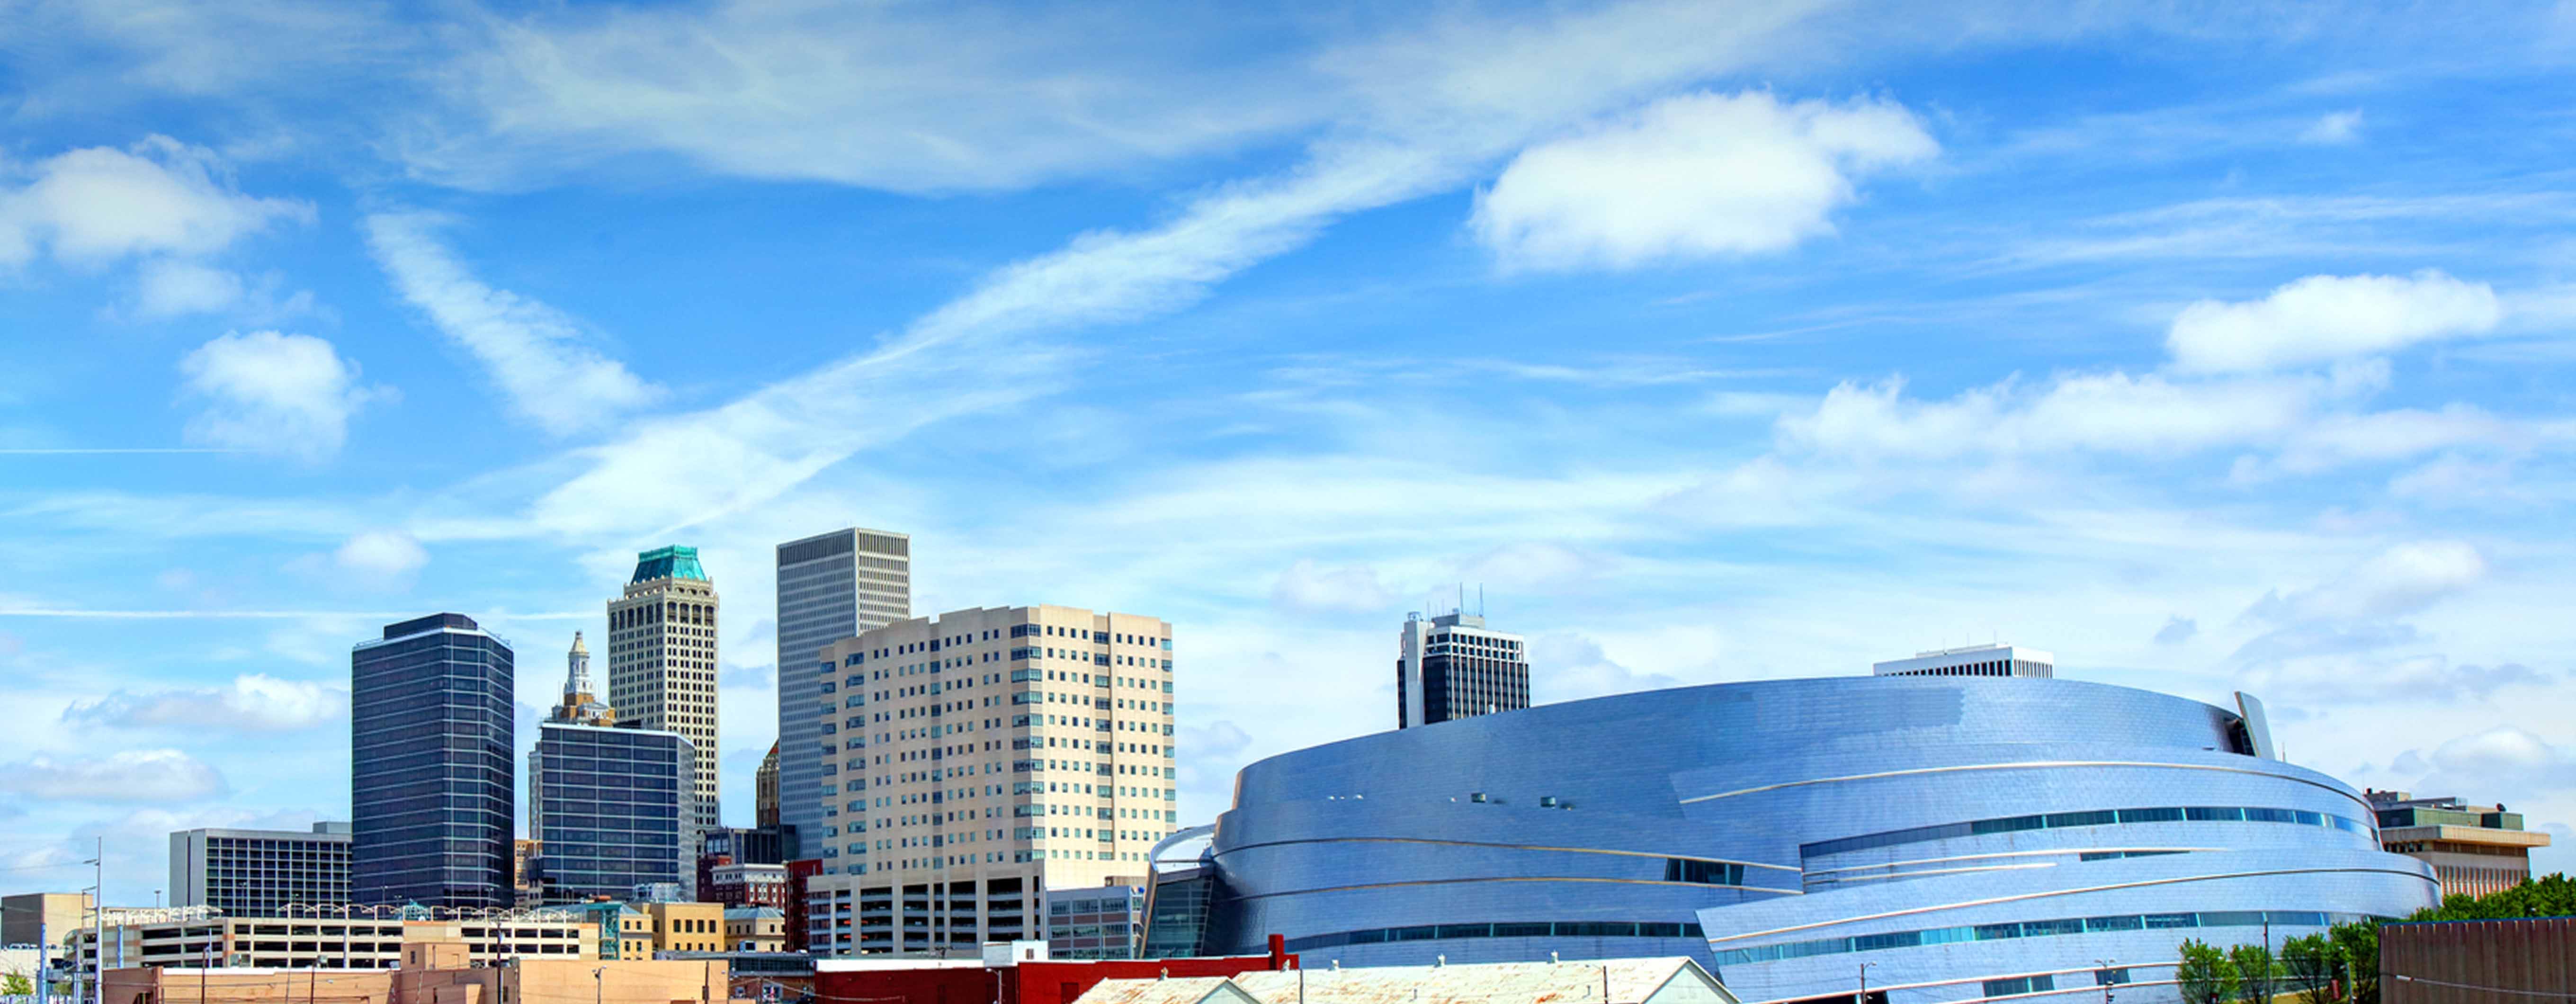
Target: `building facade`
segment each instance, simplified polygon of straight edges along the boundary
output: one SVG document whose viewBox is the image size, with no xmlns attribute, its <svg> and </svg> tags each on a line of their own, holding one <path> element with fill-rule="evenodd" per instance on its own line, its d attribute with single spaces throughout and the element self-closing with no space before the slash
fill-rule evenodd
<svg viewBox="0 0 2576 1004">
<path fill-rule="evenodd" d="M 720 825 L 720 778 L 715 755 L 720 748 L 717 681 L 720 599 L 693 546 L 670 546 L 639 553 L 637 566 L 621 595 L 607 604 L 610 639 L 608 701 L 623 719 L 643 729 L 678 733 L 704 754 L 697 759 L 692 786 L 693 826 L 700 830 Z"/>
<path fill-rule="evenodd" d="M 1991 644 L 1918 652 L 1914 657 L 1873 663 L 1872 674 L 1876 676 L 1896 676 L 1919 675 L 1944 676 L 2053 677 L 2054 658 L 2052 653 L 2007 645 Z"/>
<path fill-rule="evenodd" d="M 377 913 L 298 910 L 293 913 L 250 916 L 210 916 L 108 925 L 105 932 L 109 967 L 206 967 L 396 969 L 406 944 L 454 943 L 471 964 L 486 965 L 502 960 L 550 958 L 596 959 L 595 929 L 579 913 L 552 910 L 495 912 L 492 916 L 428 918 L 433 911 L 425 907 L 414 911 L 382 910 Z M 94 960 L 92 941 L 85 930 L 78 936 L 77 951 L 85 967 Z"/>
<path fill-rule="evenodd" d="M 775 741 L 755 772 L 755 826 L 775 830 L 780 826 L 779 785 L 779 745 Z"/>
<path fill-rule="evenodd" d="M 1530 707 L 1530 673 L 1525 643 L 1519 636 L 1488 629 L 1482 615 L 1468 615 L 1458 611 L 1426 619 L 1411 614 L 1401 631 L 1397 678 L 1399 729 Z"/>
<path fill-rule="evenodd" d="M 909 539 L 907 535 L 852 527 L 776 546 L 776 620 L 777 628 L 779 824 L 787 828 L 789 859 L 820 857 L 829 825 L 824 777 L 826 764 L 837 763 L 837 744 L 825 741 L 817 730 L 823 679 L 818 654 L 824 646 L 911 616 Z"/>
<path fill-rule="evenodd" d="M 589 672 L 589 654 L 578 631 L 567 656 L 566 683 L 529 756 L 529 830 L 539 848 L 540 899 L 550 902 L 576 902 L 600 896 L 617 897 L 640 884 L 679 883 L 694 889 L 697 834 L 694 827 L 698 750 L 684 735 L 618 723 L 615 708 L 599 699 Z"/>
<path fill-rule="evenodd" d="M 292 904 L 344 903 L 350 901 L 350 866 L 351 824 L 344 822 L 315 822 L 309 832 L 204 828 L 174 832 L 169 835 L 169 903 L 173 906 L 208 906 L 228 914 L 253 915 L 272 913 Z"/>
<path fill-rule="evenodd" d="M 1176 827 L 1171 626 L 1152 617 L 1040 605 L 970 609 L 890 624 L 826 648 L 833 676 L 821 684 L 834 709 L 817 733 L 838 745 L 826 831 L 838 833 L 821 851 L 823 873 L 808 884 L 805 916 L 810 949 L 830 953 L 901 951 L 1020 939 L 1042 932 L 1045 890 L 1141 883 L 1150 849 Z"/>
<path fill-rule="evenodd" d="M 765 905 L 729 906 L 722 913 L 728 952 L 780 952 L 785 950 L 783 913 L 777 907 Z"/>
<path fill-rule="evenodd" d="M 513 902 L 511 855 L 515 812 L 514 656 L 511 646 L 462 614 L 442 613 L 386 626 L 380 638 L 358 644 L 352 654 L 352 822 L 349 900 L 355 903 L 504 908 Z"/>
<path fill-rule="evenodd" d="M 2367 791 L 2375 812 L 2383 848 L 2431 864 L 2444 895 L 2482 896 L 2521 884 L 2530 878 L 2529 853 L 2535 848 L 2548 846 L 2551 838 L 2545 833 L 2525 830 L 2521 814 L 2507 811 L 2503 805 L 2471 806 L 2454 797 L 2416 798 L 2405 791 Z"/>
<path fill-rule="evenodd" d="M 708 878 L 700 890 L 700 900 L 732 906 L 765 906 L 783 909 L 787 903 L 788 876 L 785 865 L 728 862 L 714 865 L 708 869 Z"/>
<path fill-rule="evenodd" d="M 653 952 L 717 952 L 725 950 L 724 906 L 718 904 L 687 902 L 654 902 L 639 905 L 648 920 L 653 939 Z"/>
<path fill-rule="evenodd" d="M 1145 889 L 1143 885 L 1116 884 L 1086 889 L 1056 889 L 1047 891 L 1047 942 L 1051 959 L 1122 959 L 1136 957 L 1137 938 L 1142 929 Z"/>
<path fill-rule="evenodd" d="M 692 788 L 700 755 L 689 739 L 676 733 L 621 726 L 607 727 L 564 722 L 542 722 L 532 762 L 537 777 L 532 782 L 544 899 L 549 902 L 575 902 L 595 896 L 621 897 L 640 884 L 673 882 L 694 890 L 697 839 Z"/>
<path fill-rule="evenodd" d="M 2094 960 L 2130 960 L 2112 979 L 2149 984 L 2170 979 L 2180 940 L 2281 940 L 2366 916 L 2402 916 L 2435 901 L 2430 867 L 2380 850 L 2368 801 L 2331 777 L 2254 753 L 2270 745 L 2237 712 L 2140 690 L 2045 678 L 1897 676 L 1746 682 L 1619 695 L 1352 739 L 1269 758 L 1244 768 L 1204 861 L 1215 871 L 1204 950 L 1241 951 L 1275 931 L 1312 961 L 1362 965 L 1688 955 L 1705 961 L 1746 1001 L 1851 995 L 1860 965 L 1891 1002 L 1930 1002 L 2097 988 Z M 2171 1000 L 2171 989 L 2142 984 L 2121 999 Z"/>
</svg>

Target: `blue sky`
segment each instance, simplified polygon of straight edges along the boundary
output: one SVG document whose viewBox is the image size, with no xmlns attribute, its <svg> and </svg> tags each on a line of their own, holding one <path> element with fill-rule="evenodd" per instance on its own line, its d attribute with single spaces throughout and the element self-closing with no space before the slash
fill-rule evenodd
<svg viewBox="0 0 2576 1004">
<path fill-rule="evenodd" d="M 2289 757 L 2355 783 L 2505 802 L 2568 841 L 2576 813 L 2569 567 L 2576 323 L 2575 7 L 2499 4 L 2475 15 L 2377 5 L 1952 4 L 1155 5 L 29 2 L 0 10 L 0 687 L 17 713 L 0 746 L 0 887 L 71 888 L 92 836 L 109 839 L 111 898 L 142 903 L 162 884 L 164 832 L 197 825 L 289 825 L 346 815 L 346 651 L 394 617 L 466 611 L 517 644 L 523 722 L 550 701 L 573 630 L 594 632 L 639 549 L 697 544 L 729 610 L 721 666 L 725 815 L 748 822 L 752 771 L 774 735 L 770 545 L 851 523 L 913 534 L 918 611 L 1042 601 L 1153 614 L 1176 622 L 1184 818 L 1210 818 L 1248 759 L 1389 725 L 1395 626 L 1463 581 L 1531 645 L 1542 700 L 1698 682 L 1852 673 L 1918 649 L 1997 638 L 2056 651 L 2061 674 L 2227 702 L 2238 688 L 2263 696 Z"/>
</svg>

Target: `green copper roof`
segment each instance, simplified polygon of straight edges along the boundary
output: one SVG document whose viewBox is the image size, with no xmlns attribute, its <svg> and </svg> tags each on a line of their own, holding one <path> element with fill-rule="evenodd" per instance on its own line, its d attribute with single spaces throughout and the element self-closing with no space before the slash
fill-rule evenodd
<svg viewBox="0 0 2576 1004">
<path fill-rule="evenodd" d="M 640 583 L 663 578 L 674 578 L 712 581 L 699 564 L 696 547 L 669 546 L 640 553 L 631 583 Z"/>
</svg>

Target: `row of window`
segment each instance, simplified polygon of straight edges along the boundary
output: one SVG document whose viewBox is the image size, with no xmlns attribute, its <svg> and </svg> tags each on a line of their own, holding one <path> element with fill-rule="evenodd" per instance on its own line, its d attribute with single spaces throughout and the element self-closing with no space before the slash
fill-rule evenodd
<svg viewBox="0 0 2576 1004">
<path fill-rule="evenodd" d="M 1545 937 L 1613 937 L 1704 938 L 1702 928 L 1698 923 L 1628 922 L 1509 922 L 1501 923 L 1448 924 L 1357 930 L 1287 940 L 1285 951 L 1301 952 L 1349 945 L 1478 938 Z"/>
<path fill-rule="evenodd" d="M 1801 941 L 1715 952 L 1718 965 L 1759 963 L 1824 955 L 1993 940 L 2124 931 L 2259 926 L 2315 928 L 2368 919 L 2358 915 L 2304 911 L 2204 911 L 2193 913 L 2137 914 L 1962 926 Z"/>
<path fill-rule="evenodd" d="M 2030 830 L 2192 821 L 2267 822 L 2329 827 L 2374 837 L 2376 832 L 2365 822 L 2335 815 L 2302 810 L 2247 807 L 2152 807 L 2024 815 L 1920 827 L 1850 837 L 1802 845 L 1801 856 L 1808 858 L 1925 841 Z"/>
</svg>

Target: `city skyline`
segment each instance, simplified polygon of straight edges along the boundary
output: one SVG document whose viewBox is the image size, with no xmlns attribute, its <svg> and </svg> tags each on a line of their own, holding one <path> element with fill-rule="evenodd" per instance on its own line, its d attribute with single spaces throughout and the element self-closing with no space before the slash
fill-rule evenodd
<svg viewBox="0 0 2576 1004">
<path fill-rule="evenodd" d="M 696 546 L 727 608 L 709 679 L 723 823 L 751 823 L 755 770 L 777 736 L 777 547 L 847 526 L 908 534 L 910 612 L 1038 600 L 1158 616 L 1187 641 L 1175 735 L 1181 825 L 1212 818 L 1244 762 L 1389 727 L 1393 638 L 1415 596 L 1483 582 L 1493 622 L 1526 639 L 1534 704 L 1690 683 L 1869 674 L 1872 663 L 1998 640 L 2054 652 L 2056 679 L 2126 685 L 2228 707 L 2258 697 L 2284 758 L 2355 785 L 2503 804 L 2555 838 L 2535 870 L 2576 863 L 2576 712 L 2563 621 L 2576 279 L 2559 82 L 2576 18 L 2542 3 L 2444 19 L 2343 6 L 2033 9 L 1635 3 L 1277 11 L 683 5 L 470 9 L 467 19 L 298 0 L 162 7 L 128 18 L 52 3 L 0 13 L 13 141 L 0 151 L 0 365 L 1 692 L 27 716 L 0 740 L 0 862 L 21 890 L 86 886 L 92 839 L 107 839 L 109 902 L 150 903 L 171 832 L 350 819 L 351 647 L 401 620 L 454 610 L 547 668 L 515 675 L 516 767 L 561 687 L 553 660 L 580 630 L 608 666 L 605 610 L 645 550 Z"/>
</svg>

